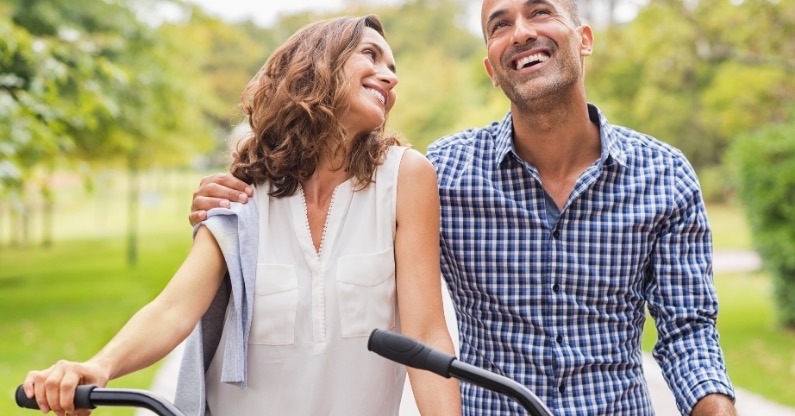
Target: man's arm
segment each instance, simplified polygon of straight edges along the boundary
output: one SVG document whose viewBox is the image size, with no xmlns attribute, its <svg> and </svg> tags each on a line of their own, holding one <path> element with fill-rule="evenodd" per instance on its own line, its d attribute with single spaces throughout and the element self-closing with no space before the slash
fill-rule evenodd
<svg viewBox="0 0 795 416">
<path fill-rule="evenodd" d="M 207 213 L 210 209 L 219 207 L 228 208 L 231 201 L 246 203 L 248 199 L 253 193 L 253 188 L 249 185 L 233 176 L 231 173 L 225 173 L 210 175 L 202 178 L 198 189 L 193 193 L 193 197 L 189 219 L 192 226 L 206 219 Z"/>
<path fill-rule="evenodd" d="M 716 327 L 718 308 L 718 301 L 713 282 L 712 269 L 711 234 L 696 175 L 688 163 L 680 159 L 671 167 L 673 171 L 668 194 L 671 199 L 671 211 L 661 229 L 651 255 L 651 282 L 647 288 L 648 308 L 656 323 L 658 339 L 653 352 L 676 399 L 682 415 L 699 415 L 734 416 L 733 402 L 734 392 L 728 377 Z M 729 409 L 726 413 L 713 409 Z"/>
<path fill-rule="evenodd" d="M 722 394 L 708 394 L 696 403 L 690 416 L 736 416 L 737 414 L 732 399 Z"/>
</svg>

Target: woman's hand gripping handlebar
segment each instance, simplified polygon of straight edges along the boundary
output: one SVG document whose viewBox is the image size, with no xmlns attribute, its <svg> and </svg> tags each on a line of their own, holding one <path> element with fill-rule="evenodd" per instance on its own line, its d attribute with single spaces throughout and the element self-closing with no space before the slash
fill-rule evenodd
<svg viewBox="0 0 795 416">
<path fill-rule="evenodd" d="M 175 406 L 166 400 L 148 391 L 132 389 L 100 388 L 93 385 L 81 385 L 76 388 L 74 399 L 75 409 L 93 409 L 99 406 L 134 407 L 145 408 L 161 416 L 185 416 Z M 38 410 L 39 406 L 34 398 L 28 398 L 25 393 L 22 384 L 16 389 L 16 402 L 19 407 Z"/>
</svg>

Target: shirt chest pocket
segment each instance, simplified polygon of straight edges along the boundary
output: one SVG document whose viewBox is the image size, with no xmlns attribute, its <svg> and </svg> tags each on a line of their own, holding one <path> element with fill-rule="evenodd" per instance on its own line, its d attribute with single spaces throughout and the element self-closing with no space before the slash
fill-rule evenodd
<svg viewBox="0 0 795 416">
<path fill-rule="evenodd" d="M 294 266 L 289 264 L 266 264 L 258 263 L 257 268 L 255 286 L 255 295 L 250 340 L 250 344 L 281 345 L 290 345 L 294 343 L 295 327 L 297 304 L 297 276 Z"/>
<path fill-rule="evenodd" d="M 396 315 L 396 292 L 394 252 L 392 248 L 380 253 L 339 257 L 337 265 L 337 279 L 336 286 L 340 315 L 342 337 L 367 337 L 374 328 L 389 330 L 395 327 Z"/>
</svg>

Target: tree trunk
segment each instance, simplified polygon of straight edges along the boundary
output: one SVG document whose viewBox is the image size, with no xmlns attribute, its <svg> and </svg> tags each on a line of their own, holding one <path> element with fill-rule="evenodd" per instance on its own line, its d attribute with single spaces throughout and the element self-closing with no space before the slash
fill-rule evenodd
<svg viewBox="0 0 795 416">
<path fill-rule="evenodd" d="M 138 216 L 140 195 L 139 176 L 140 175 L 137 155 L 131 155 L 128 160 L 129 185 L 128 190 L 128 202 L 127 247 L 127 261 L 129 266 L 136 267 L 138 258 Z"/>
<path fill-rule="evenodd" d="M 16 215 L 14 238 L 11 245 L 18 247 L 27 247 L 30 240 L 30 223 L 29 206 L 24 201 L 20 201 L 15 213 Z"/>
<path fill-rule="evenodd" d="M 42 222 L 42 238 L 43 236 L 42 245 L 44 247 L 51 247 L 53 243 L 53 238 L 54 230 L 53 232 L 54 218 L 54 193 L 49 183 L 45 183 L 42 187 L 41 192 L 43 200 Z"/>
</svg>

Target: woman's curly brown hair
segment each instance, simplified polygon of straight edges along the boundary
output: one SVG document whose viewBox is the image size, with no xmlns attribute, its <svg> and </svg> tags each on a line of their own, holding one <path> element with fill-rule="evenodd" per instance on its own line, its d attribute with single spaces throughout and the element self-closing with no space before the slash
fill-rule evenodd
<svg viewBox="0 0 795 416">
<path fill-rule="evenodd" d="M 273 53 L 245 88 L 241 97 L 241 107 L 247 118 L 252 131 L 251 136 L 240 143 L 230 168 L 232 174 L 241 180 L 258 185 L 271 181 L 274 185 L 271 195 L 277 197 L 294 195 L 301 181 L 311 177 L 324 156 L 339 156 L 347 150 L 344 141 L 346 132 L 339 122 L 337 115 L 346 108 L 350 81 L 344 77 L 343 66 L 356 49 L 366 28 L 372 28 L 384 37 L 383 27 L 377 16 L 344 17 L 320 21 L 304 27 L 293 35 Z M 386 134 L 383 125 L 376 130 L 354 139 L 344 157 L 343 169 L 353 178 L 358 190 L 373 182 L 373 172 L 383 160 L 388 146 L 402 143 L 400 138 L 392 134 Z"/>
</svg>

